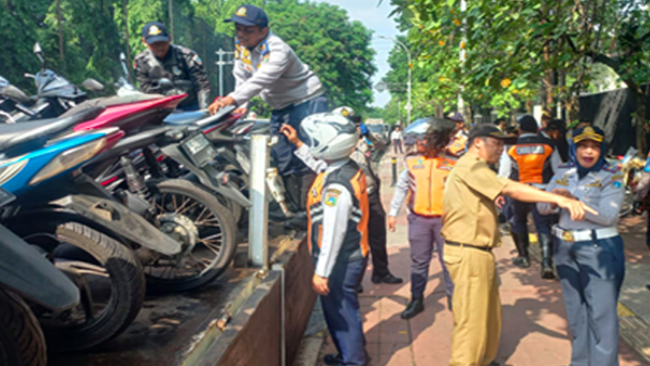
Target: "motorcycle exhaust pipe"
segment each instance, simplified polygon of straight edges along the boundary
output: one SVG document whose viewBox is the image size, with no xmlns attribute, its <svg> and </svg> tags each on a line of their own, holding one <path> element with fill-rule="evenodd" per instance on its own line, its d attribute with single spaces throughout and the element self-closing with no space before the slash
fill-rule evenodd
<svg viewBox="0 0 650 366">
<path fill-rule="evenodd" d="M 280 176 L 277 168 L 268 168 L 266 174 L 266 179 L 267 185 L 271 194 L 274 199 L 279 205 L 284 215 L 288 218 L 292 218 L 294 215 L 294 213 L 290 211 L 286 201 L 285 193 L 286 191 L 283 182 L 280 178 Z"/>
</svg>

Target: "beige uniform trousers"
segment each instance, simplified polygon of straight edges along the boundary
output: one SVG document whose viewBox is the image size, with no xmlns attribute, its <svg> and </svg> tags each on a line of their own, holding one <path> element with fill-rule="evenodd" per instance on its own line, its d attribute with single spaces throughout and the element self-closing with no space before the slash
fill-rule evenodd
<svg viewBox="0 0 650 366">
<path fill-rule="evenodd" d="M 494 258 L 492 253 L 474 248 L 445 245 L 444 252 L 444 259 L 455 287 L 452 300 L 454 323 L 450 366 L 482 366 L 489 365 L 495 358 L 498 352 L 501 329 L 501 306 Z"/>
</svg>

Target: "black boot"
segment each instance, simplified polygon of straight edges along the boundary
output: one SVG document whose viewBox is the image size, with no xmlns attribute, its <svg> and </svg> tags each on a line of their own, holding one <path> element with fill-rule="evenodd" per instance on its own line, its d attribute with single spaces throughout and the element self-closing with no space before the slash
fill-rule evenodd
<svg viewBox="0 0 650 366">
<path fill-rule="evenodd" d="M 512 263 L 521 268 L 530 268 L 530 262 L 528 250 L 529 244 L 529 240 L 528 233 L 516 233 L 512 232 L 511 234 L 515 243 L 519 255 L 517 258 L 513 258 Z"/>
<path fill-rule="evenodd" d="M 401 313 L 401 318 L 407 320 L 405 319 L 410 319 L 414 317 L 418 314 L 424 311 L 423 296 L 414 297 L 414 296 L 411 301 L 408 305 L 406 309 Z"/>
<path fill-rule="evenodd" d="M 307 230 L 308 222 L 308 217 L 306 211 L 299 212 L 293 217 L 285 222 L 284 225 L 285 228 L 290 230 L 305 231 Z"/>
<path fill-rule="evenodd" d="M 403 283 L 403 280 L 393 275 L 389 272 L 389 273 L 383 276 L 373 274 L 371 280 L 373 283 L 378 284 L 382 283 L 391 284 L 399 284 Z"/>
<path fill-rule="evenodd" d="M 554 279 L 555 277 L 553 270 L 553 262 L 552 258 L 553 254 L 553 249 L 551 240 L 551 236 L 548 234 L 538 234 L 538 240 L 540 244 L 542 252 L 542 278 L 547 279 Z"/>
</svg>

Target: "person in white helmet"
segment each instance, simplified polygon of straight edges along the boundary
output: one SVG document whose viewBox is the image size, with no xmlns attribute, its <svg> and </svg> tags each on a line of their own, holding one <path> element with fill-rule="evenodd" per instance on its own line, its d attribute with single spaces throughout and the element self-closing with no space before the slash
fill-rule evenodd
<svg viewBox="0 0 650 366">
<path fill-rule="evenodd" d="M 386 214 L 381 201 L 380 188 L 381 181 L 373 169 L 370 154 L 370 145 L 376 145 L 380 148 L 385 145 L 367 130 L 351 107 L 339 107 L 331 112 L 346 117 L 356 124 L 355 120 L 359 120 L 358 126 L 361 136 L 351 154 L 350 158 L 355 161 L 366 175 L 369 201 L 369 224 L 373 229 L 369 236 L 369 241 L 372 263 L 372 282 L 376 284 L 384 283 L 389 284 L 401 284 L 403 280 L 395 276 L 389 271 L 388 264 L 386 229 Z M 297 147 L 295 154 L 301 160 L 311 169 L 317 173 L 325 171 L 328 165 L 326 161 L 315 159 L 310 152 L 309 148 L 300 140 L 296 131 L 289 125 L 283 125 L 281 130 L 290 142 Z"/>
<path fill-rule="evenodd" d="M 307 200 L 308 228 L 308 243 L 315 262 L 315 273 L 313 277 L 313 289 L 319 294 L 328 328 L 338 353 L 325 356 L 325 363 L 336 365 L 366 365 L 367 359 L 357 290 L 366 267 L 369 249 L 368 232 L 369 209 L 365 175 L 357 163 L 349 158 L 359 139 L 357 128 L 349 119 L 335 113 L 324 113 L 310 116 L 304 119 L 301 124 L 301 133 L 306 139 L 305 143 L 313 157 L 324 161 L 328 164 L 326 169 L 317 176 L 309 192 Z"/>
</svg>

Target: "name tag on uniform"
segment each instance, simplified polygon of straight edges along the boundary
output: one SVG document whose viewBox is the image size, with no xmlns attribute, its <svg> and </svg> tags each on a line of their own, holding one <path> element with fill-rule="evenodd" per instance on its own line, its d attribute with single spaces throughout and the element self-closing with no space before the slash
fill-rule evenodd
<svg viewBox="0 0 650 366">
<path fill-rule="evenodd" d="M 596 187 L 597 188 L 601 188 L 602 186 L 601 182 L 602 181 L 598 180 L 597 181 L 590 183 L 586 185 L 586 188 Z"/>
<path fill-rule="evenodd" d="M 543 146 L 539 145 L 535 145 L 533 146 L 520 146 L 516 148 L 517 155 L 531 155 L 544 154 L 545 150 Z"/>
</svg>

